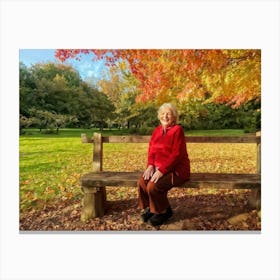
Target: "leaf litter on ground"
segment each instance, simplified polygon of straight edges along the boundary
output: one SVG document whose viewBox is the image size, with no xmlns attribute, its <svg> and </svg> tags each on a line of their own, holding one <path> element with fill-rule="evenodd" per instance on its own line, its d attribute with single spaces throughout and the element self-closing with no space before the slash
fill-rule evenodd
<svg viewBox="0 0 280 280">
<path fill-rule="evenodd" d="M 258 211 L 252 208 L 249 202 L 251 190 L 203 189 L 184 189 L 174 188 L 169 193 L 169 198 L 174 214 L 167 223 L 159 227 L 153 227 L 140 221 L 139 216 L 140 211 L 137 206 L 137 189 L 126 187 L 107 188 L 107 205 L 106 214 L 102 217 L 92 219 L 85 223 L 80 222 L 81 202 L 82 196 L 79 185 L 79 176 L 91 170 L 91 150 L 86 152 L 71 159 L 66 156 L 67 164 L 62 165 L 58 177 L 52 180 L 58 185 L 45 187 L 44 192 L 49 193 L 49 198 L 37 198 L 36 202 L 21 210 L 20 217 L 20 230 L 25 231 L 148 231 L 164 230 L 169 231 L 183 231 L 220 230 L 224 231 L 249 230 L 261 230 L 261 217 Z M 249 173 L 256 173 L 256 168 L 255 164 L 256 160 L 255 144 L 198 144 L 188 143 L 188 150 L 191 162 L 191 172 Z M 143 171 L 146 165 L 147 144 L 120 144 L 116 145 L 106 144 L 104 148 L 104 170 L 119 171 Z M 21 186 L 22 190 L 21 203 L 34 199 L 30 185 L 35 178 L 25 176 Z M 52 178 L 53 174 L 49 173 L 45 177 Z M 57 189 L 58 193 L 53 193 L 52 189 Z M 234 220 L 235 216 L 239 217 Z"/>
</svg>

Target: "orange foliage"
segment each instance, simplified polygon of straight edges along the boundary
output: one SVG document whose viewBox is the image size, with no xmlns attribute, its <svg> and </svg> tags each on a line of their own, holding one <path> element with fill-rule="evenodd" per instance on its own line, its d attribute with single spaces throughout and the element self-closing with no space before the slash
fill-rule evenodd
<svg viewBox="0 0 280 280">
<path fill-rule="evenodd" d="M 91 52 L 95 54 L 96 60 L 105 59 L 108 66 L 115 66 L 117 61 L 124 60 L 128 63 L 131 73 L 139 82 L 138 86 L 141 92 L 137 97 L 137 102 L 143 102 L 154 100 L 159 103 L 175 99 L 186 100 L 193 98 L 203 100 L 207 99 L 206 102 L 225 103 L 236 107 L 253 99 L 260 98 L 261 54 L 260 50 L 223 50 L 217 49 L 209 50 L 161 49 L 128 49 L 106 50 L 80 49 L 72 50 L 60 49 L 56 51 L 56 57 L 63 61 L 70 58 L 75 58 L 79 59 L 79 53 L 87 54 Z"/>
</svg>

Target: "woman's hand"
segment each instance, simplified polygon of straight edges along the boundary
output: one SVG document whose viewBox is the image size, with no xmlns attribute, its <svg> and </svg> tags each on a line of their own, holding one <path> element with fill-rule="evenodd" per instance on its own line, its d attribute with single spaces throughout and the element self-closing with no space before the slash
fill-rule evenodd
<svg viewBox="0 0 280 280">
<path fill-rule="evenodd" d="M 151 179 L 152 182 L 156 183 L 163 175 L 158 169 L 153 175 Z"/>
<path fill-rule="evenodd" d="M 143 176 L 144 180 L 149 180 L 153 175 L 154 171 L 154 167 L 153 165 L 149 165 L 145 171 L 144 170 Z"/>
</svg>

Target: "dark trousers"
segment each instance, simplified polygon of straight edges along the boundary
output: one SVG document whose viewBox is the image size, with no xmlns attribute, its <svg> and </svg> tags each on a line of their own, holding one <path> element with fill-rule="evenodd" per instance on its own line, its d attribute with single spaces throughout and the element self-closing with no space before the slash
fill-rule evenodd
<svg viewBox="0 0 280 280">
<path fill-rule="evenodd" d="M 164 213 L 166 209 L 170 206 L 167 196 L 168 191 L 174 186 L 182 185 L 186 180 L 181 178 L 177 176 L 173 173 L 168 173 L 163 176 L 155 183 L 149 180 L 145 180 L 141 175 L 137 183 L 138 187 L 138 204 L 141 209 L 145 209 L 145 208 L 149 207 L 152 213 Z"/>
</svg>

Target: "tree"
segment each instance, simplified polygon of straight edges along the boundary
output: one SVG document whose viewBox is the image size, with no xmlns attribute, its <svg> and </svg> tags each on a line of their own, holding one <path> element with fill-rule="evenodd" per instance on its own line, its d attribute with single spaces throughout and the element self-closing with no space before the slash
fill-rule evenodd
<svg viewBox="0 0 280 280">
<path fill-rule="evenodd" d="M 261 51 L 252 49 L 246 50 L 170 50 L 132 50 L 108 50 L 58 49 L 55 56 L 62 61 L 72 58 L 79 58 L 79 54 L 92 52 L 96 55 L 96 59 L 106 59 L 108 66 L 113 67 L 120 61 L 125 61 L 129 66 L 130 73 L 137 79 L 139 92 L 136 98 L 136 102 L 145 102 L 153 100 L 158 104 L 168 101 L 181 100 L 203 100 L 206 102 L 222 103 L 230 105 L 235 108 L 251 100 L 260 99 Z"/>
<path fill-rule="evenodd" d="M 20 63 L 20 111 L 21 115 L 28 118 L 33 116 L 36 111 L 36 125 L 41 128 L 50 127 L 55 127 L 57 130 L 66 124 L 85 126 L 89 127 L 95 122 L 102 122 L 102 126 L 106 120 L 111 117 L 114 110 L 114 106 L 108 99 L 106 95 L 100 92 L 81 80 L 78 72 L 71 67 L 66 65 L 51 63 L 45 64 L 36 64 L 29 68 Z"/>
<path fill-rule="evenodd" d="M 248 132 L 254 132 L 261 129 L 260 106 L 259 101 L 255 100 L 246 103 L 239 106 L 238 108 L 234 109 L 224 104 L 204 103 L 198 100 L 194 101 L 184 102 L 180 103 L 178 108 L 180 113 L 179 120 L 184 127 L 188 129 L 229 129 L 227 128 L 236 129 L 244 129 Z"/>
<path fill-rule="evenodd" d="M 35 81 L 29 68 L 28 68 L 22 63 L 20 63 L 19 68 L 19 81 L 20 99 L 19 97 L 20 105 L 20 114 L 23 116 L 29 116 L 29 112 L 30 103 L 32 103 L 33 92 L 36 87 Z"/>
<path fill-rule="evenodd" d="M 74 116 L 67 115 L 63 115 L 48 111 L 44 110 L 38 110 L 34 108 L 31 108 L 30 111 L 31 118 L 29 118 L 29 122 L 38 127 L 39 127 L 40 131 L 45 128 L 46 128 L 50 131 L 54 131 L 55 130 L 57 134 L 59 130 L 59 129 L 65 127 L 70 123 L 73 123 L 78 121 L 76 117 Z"/>
</svg>

